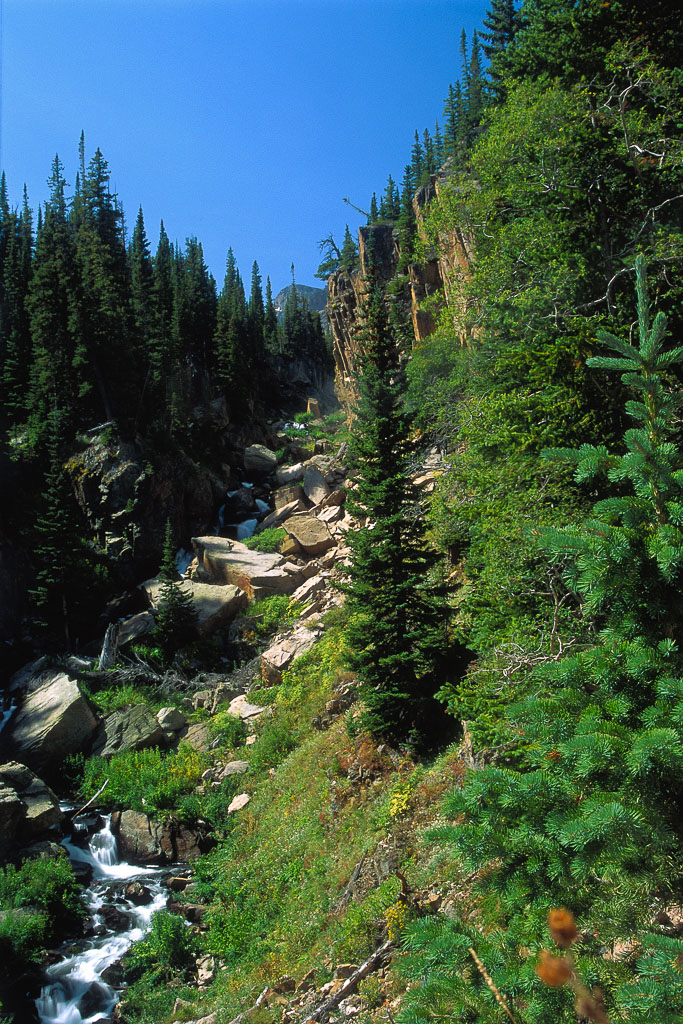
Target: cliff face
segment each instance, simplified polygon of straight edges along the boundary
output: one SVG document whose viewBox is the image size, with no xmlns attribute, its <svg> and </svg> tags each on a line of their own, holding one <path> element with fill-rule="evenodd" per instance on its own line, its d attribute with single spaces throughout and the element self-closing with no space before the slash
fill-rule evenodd
<svg viewBox="0 0 683 1024">
<path fill-rule="evenodd" d="M 348 410 L 354 405 L 358 396 L 357 388 L 358 362 L 362 349 L 360 334 L 359 309 L 363 298 L 368 249 L 372 238 L 377 275 L 385 284 L 396 277 L 400 255 L 398 233 L 391 223 L 380 223 L 360 227 L 358 240 L 360 268 L 350 273 L 337 272 L 328 279 L 327 317 L 332 334 L 336 374 L 335 386 L 339 400 Z M 409 264 L 407 276 L 403 280 L 402 299 L 412 324 L 415 343 L 421 342 L 435 330 L 436 322 L 434 312 L 421 308 L 425 298 L 442 293 L 455 314 L 463 310 L 465 301 L 462 286 L 468 275 L 473 256 L 472 240 L 464 227 L 456 226 L 440 237 L 432 259 L 420 264 Z M 429 183 L 418 190 L 413 200 L 418 231 L 425 239 L 425 210 L 430 201 L 439 195 L 450 175 L 447 164 Z M 465 343 L 467 338 L 463 332 L 460 342 Z"/>
</svg>

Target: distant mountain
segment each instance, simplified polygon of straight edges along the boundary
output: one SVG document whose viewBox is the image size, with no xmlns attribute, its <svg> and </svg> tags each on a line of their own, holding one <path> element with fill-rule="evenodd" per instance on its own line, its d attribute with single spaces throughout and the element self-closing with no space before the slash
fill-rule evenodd
<svg viewBox="0 0 683 1024">
<path fill-rule="evenodd" d="M 327 300 L 327 287 L 318 287 L 295 284 L 297 294 L 307 300 L 310 310 L 324 313 Z M 293 285 L 289 285 L 276 294 L 274 300 L 274 304 L 279 320 L 283 319 L 282 318 L 286 301 L 292 289 Z M 323 324 L 326 324 L 326 318 L 323 318 Z"/>
</svg>

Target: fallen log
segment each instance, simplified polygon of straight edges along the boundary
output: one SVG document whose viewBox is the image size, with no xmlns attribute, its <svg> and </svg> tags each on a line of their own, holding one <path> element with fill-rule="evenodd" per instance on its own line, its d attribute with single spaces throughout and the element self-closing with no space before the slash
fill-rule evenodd
<svg viewBox="0 0 683 1024">
<path fill-rule="evenodd" d="M 360 981 L 373 971 L 378 969 L 389 957 L 394 945 L 393 940 L 387 940 L 382 946 L 378 948 L 358 970 L 347 979 L 336 993 L 323 1002 L 320 1006 L 305 1018 L 304 1024 L 313 1021 L 322 1021 L 357 985 Z"/>
</svg>

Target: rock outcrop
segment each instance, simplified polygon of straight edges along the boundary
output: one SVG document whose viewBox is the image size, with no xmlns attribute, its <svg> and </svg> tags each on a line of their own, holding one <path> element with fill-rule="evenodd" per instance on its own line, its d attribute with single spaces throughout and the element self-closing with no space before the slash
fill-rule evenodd
<svg viewBox="0 0 683 1024">
<path fill-rule="evenodd" d="M 351 273 L 340 271 L 329 277 L 327 312 L 333 339 L 333 349 L 336 371 L 336 391 L 340 401 L 349 411 L 358 400 L 357 384 L 359 359 L 362 353 L 361 333 L 359 329 L 359 312 L 363 300 L 368 251 L 372 247 L 377 278 L 384 283 L 396 278 L 400 255 L 398 230 L 390 223 L 379 223 L 360 227 L 358 245 L 360 267 Z M 454 225 L 439 237 L 438 251 L 421 264 L 409 264 L 403 277 L 398 279 L 402 285 L 402 301 L 407 314 L 411 317 L 415 341 L 421 341 L 434 331 L 436 322 L 432 312 L 423 308 L 424 300 L 443 291 L 452 309 L 465 310 L 466 299 L 463 286 L 469 275 L 474 253 L 472 238 L 464 226 Z M 418 232 L 428 245 L 425 228 L 425 211 L 431 200 L 439 196 L 452 173 L 448 162 L 412 197 Z"/>
<path fill-rule="evenodd" d="M 0 766 L 0 858 L 5 857 L 16 848 L 30 844 L 43 837 L 51 827 L 61 821 L 64 816 L 54 792 L 26 766 L 17 762 L 8 762 Z"/>
<path fill-rule="evenodd" d="M 246 592 L 235 585 L 219 585 L 202 582 L 196 579 L 185 579 L 175 584 L 190 596 L 197 616 L 197 627 L 200 635 L 207 635 L 230 622 L 248 602 Z M 151 607 L 156 610 L 159 604 L 163 582 L 159 576 L 141 584 Z"/>
<path fill-rule="evenodd" d="M 141 750 L 165 745 L 166 735 L 162 726 L 152 711 L 145 705 L 141 704 L 124 708 L 113 712 L 105 718 L 98 729 L 93 742 L 93 754 L 106 758 L 118 753 Z"/>
<path fill-rule="evenodd" d="M 250 601 L 272 594 L 291 594 L 304 580 L 296 566 L 292 567 L 284 556 L 252 550 L 240 543 L 213 536 L 192 538 L 198 564 L 195 578 L 219 585 L 233 585 L 245 593 Z"/>
<path fill-rule="evenodd" d="M 78 682 L 65 673 L 56 673 L 25 696 L 24 701 L 3 735 L 9 750 L 17 760 L 39 772 L 46 768 L 60 764 L 67 755 L 88 751 L 98 722 L 90 702 L 82 691 Z"/>
<path fill-rule="evenodd" d="M 116 811 L 112 816 L 111 828 L 117 839 L 119 854 L 122 859 L 141 864 L 165 864 L 177 862 L 184 862 L 196 859 L 210 848 L 211 843 L 201 831 L 186 826 L 172 818 L 159 822 L 153 820 L 143 813 L 132 810 Z"/>
</svg>

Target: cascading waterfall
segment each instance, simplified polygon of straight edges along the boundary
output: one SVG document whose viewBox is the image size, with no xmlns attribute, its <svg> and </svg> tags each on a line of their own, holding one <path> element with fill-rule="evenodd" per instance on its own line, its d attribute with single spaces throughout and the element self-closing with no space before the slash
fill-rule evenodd
<svg viewBox="0 0 683 1024">
<path fill-rule="evenodd" d="M 102 979 L 103 972 L 123 956 L 133 943 L 144 937 L 150 927 L 152 915 L 167 904 L 167 892 L 161 886 L 161 871 L 120 862 L 117 855 L 116 840 L 111 831 L 111 819 L 107 817 L 103 828 L 92 836 L 86 849 L 68 839 L 63 842 L 71 860 L 89 865 L 93 872 L 92 882 L 86 892 L 96 931 L 103 933 L 88 941 L 86 947 L 45 969 L 48 980 L 36 1002 L 40 1024 L 90 1024 L 107 1019 L 118 999 L 117 991 Z M 125 897 L 121 889 L 121 881 L 143 880 L 151 895 L 150 903 L 139 907 Z M 114 900 L 116 909 L 124 914 L 129 926 L 122 931 L 115 932 L 108 928 L 102 910 Z"/>
</svg>

